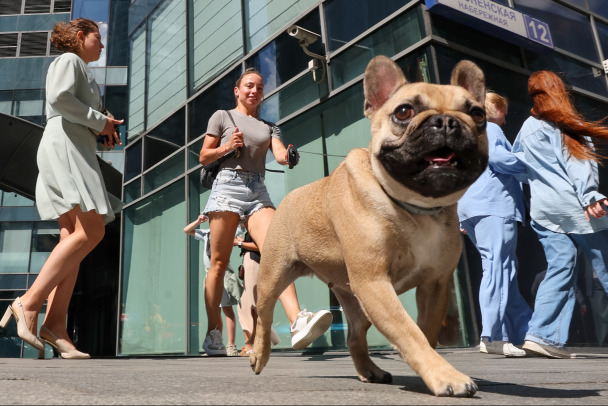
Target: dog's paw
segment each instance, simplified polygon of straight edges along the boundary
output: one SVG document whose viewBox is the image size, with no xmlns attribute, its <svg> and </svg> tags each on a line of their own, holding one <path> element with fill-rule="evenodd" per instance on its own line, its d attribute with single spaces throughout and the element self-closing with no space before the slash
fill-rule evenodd
<svg viewBox="0 0 608 406">
<path fill-rule="evenodd" d="M 261 354 L 255 351 L 255 348 L 254 350 L 250 356 L 250 365 L 252 369 L 256 375 L 261 373 L 261 372 L 267 363 L 269 358 L 269 354 L 267 355 Z"/>
<path fill-rule="evenodd" d="M 374 372 L 369 371 L 365 376 L 361 375 L 358 376 L 361 381 L 365 383 L 377 383 L 388 384 L 392 382 L 392 375 L 388 372 L 382 370 L 378 368 L 378 371 Z"/>
<path fill-rule="evenodd" d="M 447 376 L 443 376 L 432 385 L 427 383 L 430 390 L 437 396 L 448 397 L 446 396 L 467 397 L 472 397 L 477 391 L 477 386 L 471 378 L 459 372 L 454 370 L 454 373 Z"/>
</svg>

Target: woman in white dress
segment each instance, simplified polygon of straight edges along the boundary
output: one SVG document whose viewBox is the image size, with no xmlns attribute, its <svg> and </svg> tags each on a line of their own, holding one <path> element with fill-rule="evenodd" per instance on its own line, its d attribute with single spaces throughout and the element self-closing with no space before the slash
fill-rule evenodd
<svg viewBox="0 0 608 406">
<path fill-rule="evenodd" d="M 90 20 L 79 18 L 67 23 L 63 22 L 55 25 L 51 41 L 63 53 L 50 64 L 46 80 L 46 107 L 47 123 L 38 149 L 37 160 L 39 172 L 36 188 L 36 204 L 42 220 L 58 219 L 60 231 L 60 241 L 51 253 L 31 287 L 23 296 L 17 298 L 7 309 L 0 323 L 0 327 L 5 327 L 11 317 L 15 317 L 19 337 L 33 347 L 39 350 L 39 357 L 44 357 L 44 347 L 47 342 L 64 358 L 89 358 L 89 355 L 76 350 L 66 330 L 67 312 L 81 262 L 103 238 L 106 224 L 114 220 L 114 211 L 121 209 L 116 201 L 113 208 L 106 191 L 96 155 L 97 136 L 92 133 L 91 128 L 102 135 L 104 147 L 114 148 L 115 144 L 121 145 L 120 137 L 114 126 L 124 121 L 110 118 L 99 112 L 102 108 L 99 88 L 92 77 L 87 74 L 86 65 L 99 59 L 103 46 L 97 24 Z M 45 320 L 37 337 L 37 316 L 48 298 Z"/>
</svg>

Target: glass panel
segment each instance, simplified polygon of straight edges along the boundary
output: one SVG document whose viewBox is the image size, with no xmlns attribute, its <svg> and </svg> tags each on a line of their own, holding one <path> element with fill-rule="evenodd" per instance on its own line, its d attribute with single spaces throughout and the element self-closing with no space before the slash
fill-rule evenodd
<svg viewBox="0 0 608 406">
<path fill-rule="evenodd" d="M 275 122 L 284 117 L 298 110 L 308 104 L 319 99 L 324 95 L 328 94 L 327 82 L 325 80 L 320 84 L 315 83 L 312 73 L 309 72 L 278 92 L 267 98 L 262 105 L 260 111 L 261 117 L 272 122 Z"/>
<path fill-rule="evenodd" d="M 526 55 L 529 62 L 529 66 L 531 70 L 550 70 L 556 72 L 563 72 L 565 78 L 569 85 L 576 86 L 597 94 L 608 96 L 608 91 L 604 74 L 594 78 L 590 66 L 567 57 L 561 55 L 554 52 L 546 55 L 537 55 L 526 52 Z"/>
<path fill-rule="evenodd" d="M 204 137 L 198 141 L 188 147 L 188 153 L 187 160 L 188 170 L 200 165 L 199 157 L 200 159 L 200 152 L 202 148 Z"/>
<path fill-rule="evenodd" d="M 276 1 L 249 1 L 245 2 L 245 15 L 246 25 L 247 51 L 254 49 L 274 34 L 283 28 L 288 23 L 311 7 L 318 0 L 293 0 L 280 2 Z"/>
<path fill-rule="evenodd" d="M 402 15 L 395 20 L 358 42 L 344 52 L 331 59 L 331 72 L 334 87 L 338 87 L 363 74 L 367 65 L 372 58 L 377 55 L 385 55 L 390 57 L 414 44 L 421 39 L 421 35 L 424 25 L 420 8 L 415 8 Z"/>
<path fill-rule="evenodd" d="M 109 86 L 116 85 L 118 86 L 127 84 L 128 72 L 128 67 L 106 67 L 106 75 L 105 84 Z"/>
<path fill-rule="evenodd" d="M 192 67 L 192 83 L 195 89 L 199 88 L 228 66 L 240 58 L 243 54 L 243 41 L 241 7 L 241 0 L 218 1 L 210 0 L 192 0 L 192 12 L 190 52 Z"/>
<path fill-rule="evenodd" d="M 596 21 L 596 29 L 599 37 L 601 49 L 605 59 L 608 58 L 608 25 L 600 23 L 601 22 Z"/>
<path fill-rule="evenodd" d="M 185 145 L 185 108 L 182 108 L 144 136 L 145 140 L 145 165 L 144 170 L 148 169 Z"/>
<path fill-rule="evenodd" d="M 2 113 L 10 115 L 12 114 L 12 104 L 13 92 L 12 90 L 10 91 L 0 91 L 0 113 Z"/>
<path fill-rule="evenodd" d="M 146 32 L 144 26 L 132 35 L 130 60 L 129 103 L 129 119 L 127 120 L 128 130 L 128 139 L 133 138 L 144 130 L 145 110 L 145 104 L 146 62 Z"/>
<path fill-rule="evenodd" d="M 384 0 L 379 2 L 375 2 L 367 0 L 332 0 L 325 3 L 325 13 L 327 25 L 328 45 L 330 51 L 334 51 L 347 43 L 365 31 L 403 6 L 406 2 L 399 0 Z"/>
<path fill-rule="evenodd" d="M 186 2 L 181 0 L 166 0 L 156 12 L 150 17 L 149 26 L 149 53 L 147 101 L 147 129 L 152 127 L 187 99 L 187 55 L 186 38 L 187 34 L 186 25 Z"/>
<path fill-rule="evenodd" d="M 145 200 L 125 209 L 123 213 L 124 229 L 123 270 L 121 299 L 121 326 L 119 355 L 141 354 L 184 354 L 186 350 L 186 272 L 185 253 L 186 235 L 182 230 L 186 212 L 184 182 L 178 181 Z"/>
<path fill-rule="evenodd" d="M 608 2 L 605 1 L 607 0 L 587 0 L 587 1 L 589 5 L 589 9 L 593 12 L 605 18 L 608 18 Z"/>
<path fill-rule="evenodd" d="M 126 149 L 125 164 L 124 181 L 126 182 L 141 174 L 142 168 L 142 142 L 140 139 L 136 144 L 131 145 Z"/>
<path fill-rule="evenodd" d="M 141 187 L 141 178 L 140 178 L 124 186 L 123 194 L 124 196 L 123 200 L 125 204 L 127 204 L 137 199 L 142 196 Z"/>
<path fill-rule="evenodd" d="M 32 230 L 32 222 L 6 222 L 0 224 L 0 273 L 27 273 L 29 261 Z"/>
<path fill-rule="evenodd" d="M 554 1 L 548 0 L 515 0 L 515 4 L 517 9 L 536 18 L 540 19 L 549 24 L 554 46 L 558 47 L 583 57 L 594 61 L 598 59 L 597 51 L 591 30 L 591 26 L 588 17 Z M 576 36 L 571 34 L 576 32 Z"/>
<path fill-rule="evenodd" d="M 184 172 L 184 152 L 182 151 L 156 167 L 144 175 L 144 195 L 165 184 L 171 180 L 183 174 Z"/>
<path fill-rule="evenodd" d="M 7 207 L 27 207 L 36 205 L 34 201 L 22 196 L 15 193 L 7 192 L 2 192 L 2 206 Z"/>
<path fill-rule="evenodd" d="M 3 290 L 9 290 L 18 289 L 25 290 L 27 286 L 26 287 L 27 281 L 27 274 L 10 275 L 6 274 L 0 274 L 0 288 Z M 2 307 L 2 315 L 5 310 Z"/>
<path fill-rule="evenodd" d="M 518 47 L 508 42 L 503 41 L 496 37 L 484 33 L 464 25 L 442 17 L 435 14 L 431 14 L 431 18 L 433 29 L 433 33 L 447 39 L 451 42 L 453 41 L 506 62 L 519 66 L 524 66 L 521 58 L 521 54 Z"/>
<path fill-rule="evenodd" d="M 44 108 L 44 90 L 27 90 L 23 91 L 17 90 L 15 92 L 15 96 L 14 115 L 36 123 L 41 124 L 44 113 L 43 106 Z"/>
<path fill-rule="evenodd" d="M 35 222 L 32 238 L 32 245 L 31 254 L 30 273 L 39 273 L 50 254 L 57 244 L 60 238 L 59 231 L 56 222 Z"/>
<path fill-rule="evenodd" d="M 228 74 L 212 86 L 207 89 L 190 103 L 188 112 L 189 118 L 189 135 L 188 139 L 192 140 L 204 134 L 207 128 L 208 120 L 215 111 L 219 109 L 232 109 L 235 105 L 234 88 L 236 82 L 240 76 L 242 71 L 240 67 Z"/>
</svg>

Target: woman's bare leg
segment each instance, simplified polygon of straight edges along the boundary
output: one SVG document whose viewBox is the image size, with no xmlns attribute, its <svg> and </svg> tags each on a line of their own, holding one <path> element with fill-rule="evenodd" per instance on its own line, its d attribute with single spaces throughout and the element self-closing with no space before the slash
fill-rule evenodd
<svg viewBox="0 0 608 406">
<path fill-rule="evenodd" d="M 20 299 L 29 325 L 33 334 L 37 334 L 35 321 L 46 299 L 50 299 L 47 308 L 47 319 L 51 324 L 46 327 L 62 325 L 61 329 L 51 330 L 60 338 L 69 339 L 65 327 L 65 320 L 67 311 L 76 280 L 80 263 L 101 240 L 106 232 L 103 217 L 94 211 L 83 213 L 78 205 L 58 219 L 61 230 L 61 239 L 51 253 L 31 287 Z"/>
<path fill-rule="evenodd" d="M 220 329 L 222 325 L 220 307 L 224 285 L 224 275 L 228 265 L 233 245 L 234 237 L 238 225 L 239 219 L 238 214 L 230 212 L 212 212 L 208 214 L 210 227 L 210 240 L 211 256 L 210 265 L 205 282 L 205 304 L 208 322 L 207 331 L 207 335 L 211 330 Z"/>
</svg>

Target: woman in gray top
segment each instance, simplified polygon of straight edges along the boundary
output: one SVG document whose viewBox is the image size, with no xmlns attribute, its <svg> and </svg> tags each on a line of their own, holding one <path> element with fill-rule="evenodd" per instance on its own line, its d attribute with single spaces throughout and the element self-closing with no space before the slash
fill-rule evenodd
<svg viewBox="0 0 608 406">
<path fill-rule="evenodd" d="M 97 139 L 90 128 L 102 134 L 105 147 L 113 148 L 115 144 L 122 144 L 114 127 L 123 120 L 114 120 L 101 113 L 101 101 L 99 89 L 93 78 L 86 73 L 86 65 L 99 59 L 103 47 L 97 24 L 90 20 L 80 18 L 66 23 L 56 23 L 51 39 L 56 48 L 65 52 L 51 63 L 47 74 L 46 89 L 46 107 L 47 123 L 38 149 L 37 160 L 39 171 L 36 187 L 36 203 L 42 220 L 58 219 L 60 231 L 60 241 L 51 253 L 30 289 L 9 306 L 0 324 L 3 328 L 13 315 L 17 323 L 19 337 L 39 351 L 39 357 L 44 357 L 45 342 L 51 345 L 62 358 L 89 358 L 89 355 L 76 350 L 66 330 L 66 320 L 68 307 L 76 281 L 80 263 L 85 257 L 103 238 L 106 224 L 114 219 L 114 210 L 121 208 L 115 200 L 113 208 L 105 188 L 96 155 Z M 47 309 L 44 322 L 40 329 L 40 338 L 36 337 L 38 315 L 48 297 Z"/>
<path fill-rule="evenodd" d="M 229 111 L 217 110 L 210 119 L 200 155 L 200 164 L 207 165 L 220 158 L 230 154 L 222 163 L 203 214 L 210 218 L 211 264 L 205 284 L 205 302 L 208 324 L 206 337 L 203 343 L 203 349 L 209 355 L 227 355 L 223 343 L 221 330 L 222 324 L 219 306 L 222 297 L 224 274 L 229 261 L 238 222 L 243 221 L 248 232 L 262 251 L 267 230 L 275 211 L 264 182 L 266 153 L 270 149 L 279 165 L 296 165 L 298 161 L 290 163 L 288 158 L 294 147 L 285 148 L 278 126 L 259 119 L 259 108 L 262 101 L 264 84 L 261 74 L 253 69 L 247 69 L 237 81 L 234 90 L 237 106 Z M 325 309 L 315 313 L 300 311 L 295 288 L 292 283 L 279 298 L 291 323 L 292 345 L 296 350 L 305 348 L 324 332 L 331 323 L 331 313 Z"/>
</svg>

